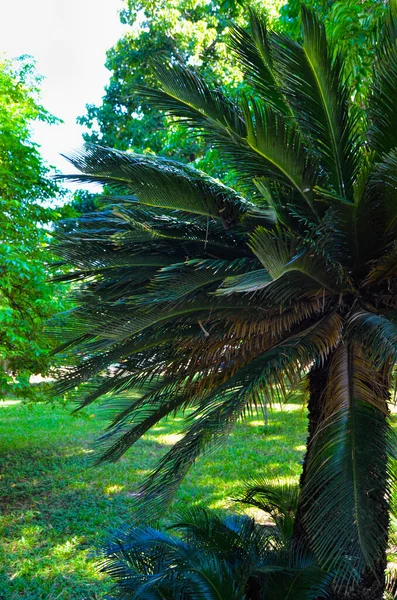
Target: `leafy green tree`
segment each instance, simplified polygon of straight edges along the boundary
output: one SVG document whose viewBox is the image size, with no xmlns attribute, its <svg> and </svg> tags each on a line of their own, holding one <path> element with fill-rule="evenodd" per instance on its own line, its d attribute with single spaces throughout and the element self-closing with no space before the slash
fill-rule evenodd
<svg viewBox="0 0 397 600">
<path fill-rule="evenodd" d="M 208 140 L 235 174 L 251 200 L 190 166 L 166 158 L 123 152 L 90 145 L 69 158 L 82 174 L 69 176 L 76 181 L 105 184 L 109 191 L 103 212 L 76 220 L 59 240 L 58 253 L 76 269 L 68 278 L 81 281 L 78 307 L 60 329 L 66 370 L 58 389 L 63 391 L 87 381 L 82 408 L 103 395 L 113 420 L 102 440 L 102 460 L 116 460 L 159 420 L 179 410 L 186 413 L 183 435 L 143 483 L 138 498 L 150 508 L 170 499 L 186 472 L 203 451 L 216 446 L 247 411 L 265 406 L 307 377 L 310 391 L 308 448 L 303 468 L 295 531 L 296 539 L 309 545 L 321 567 L 333 573 L 333 599 L 379 600 L 383 597 L 390 486 L 393 476 L 387 461 L 395 449 L 391 441 L 388 402 L 392 367 L 396 363 L 397 131 L 397 1 L 392 1 L 379 35 L 374 72 L 365 111 L 356 103 L 344 67 L 344 56 L 327 39 L 325 27 L 312 10 L 302 7 L 302 42 L 268 30 L 263 20 L 252 13 L 250 34 L 236 26 L 232 36 L 233 51 L 253 90 L 239 100 L 208 86 L 195 72 L 177 63 L 157 61 L 155 69 L 162 88 L 141 87 L 140 95 Z"/>
<path fill-rule="evenodd" d="M 126 0 L 124 9 L 121 13 L 121 21 L 130 27 L 124 37 L 108 51 L 106 65 L 111 75 L 101 106 L 88 105 L 86 114 L 77 120 L 89 130 L 83 135 L 86 142 L 97 143 L 122 150 L 132 149 L 136 152 L 162 154 L 193 165 L 233 186 L 238 186 L 234 173 L 224 167 L 222 156 L 200 135 L 186 136 L 186 132 L 173 118 L 168 118 L 158 108 L 133 92 L 136 85 L 158 86 L 159 82 L 151 66 L 153 60 L 160 57 L 197 68 L 209 85 L 220 85 L 229 92 L 244 89 L 241 72 L 228 47 L 228 34 L 232 20 L 240 26 L 247 26 L 249 14 L 246 2 L 231 2 L 195 0 L 163 0 L 157 3 L 150 0 Z M 366 93 L 372 66 L 375 35 L 379 19 L 385 12 L 387 3 L 382 0 L 343 0 L 335 2 L 328 0 L 308 0 L 307 5 L 317 8 L 325 22 L 328 35 L 340 45 L 346 54 L 346 68 L 355 91 L 360 96 Z M 283 6 L 282 0 L 255 0 L 249 5 L 265 14 L 273 28 L 299 38 L 301 29 L 299 0 L 292 0 Z"/>
<path fill-rule="evenodd" d="M 46 264 L 49 260 L 47 225 L 56 218 L 57 214 L 50 206 L 50 202 L 58 192 L 58 187 L 48 176 L 48 170 L 43 161 L 36 144 L 31 140 L 31 124 L 38 119 L 52 124 L 55 120 L 38 102 L 39 82 L 31 62 L 21 59 L 18 64 L 5 61 L 0 63 L 0 227 L 1 234 L 0 253 L 0 388 L 2 394 L 11 392 L 29 397 L 32 393 L 29 383 L 29 374 L 45 372 L 48 367 L 47 345 L 43 342 L 42 333 L 45 320 L 61 307 L 54 296 L 54 289 L 46 282 L 48 275 Z"/>
<path fill-rule="evenodd" d="M 121 21 L 131 28 L 108 53 L 106 65 L 112 74 L 101 106 L 88 105 L 86 115 L 79 118 L 78 122 L 88 128 L 88 132 L 83 136 L 86 142 L 100 143 L 120 150 L 132 149 L 138 152 L 160 153 L 165 156 L 175 156 L 181 161 L 194 164 L 212 174 L 234 182 L 231 174 L 223 169 L 223 163 L 216 150 L 207 148 L 206 140 L 199 136 L 187 137 L 186 132 L 175 120 L 167 118 L 164 114 L 143 98 L 134 94 L 134 85 L 158 85 L 159 81 L 151 67 L 151 60 L 162 57 L 198 68 L 207 81 L 214 85 L 218 83 L 229 89 L 240 88 L 242 83 L 241 72 L 231 58 L 227 43 L 229 27 L 232 19 L 242 25 L 246 23 L 248 13 L 244 3 L 200 0 L 163 0 L 156 2 L 149 0 L 126 0 L 124 9 L 121 13 Z M 274 18 L 283 0 L 254 0 L 253 6 L 269 9 Z"/>
<path fill-rule="evenodd" d="M 359 100 L 366 95 L 370 82 L 378 27 L 387 10 L 388 0 L 362 0 L 358 2 L 354 0 L 307 0 L 306 4 L 316 8 L 324 22 L 328 37 L 332 43 L 336 43 L 345 56 L 345 68 L 347 78 Z M 279 26 L 286 32 L 296 38 L 300 37 L 301 28 L 300 15 L 300 0 L 291 0 L 281 8 Z"/>
</svg>

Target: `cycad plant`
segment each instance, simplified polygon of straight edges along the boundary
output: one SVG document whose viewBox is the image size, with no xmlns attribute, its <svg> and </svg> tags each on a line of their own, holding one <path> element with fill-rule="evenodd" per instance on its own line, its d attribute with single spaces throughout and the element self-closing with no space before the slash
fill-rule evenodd
<svg viewBox="0 0 397 600">
<path fill-rule="evenodd" d="M 64 278 L 76 282 L 77 309 L 61 320 L 60 332 L 65 369 L 58 388 L 62 391 L 87 383 L 82 408 L 102 396 L 113 420 L 102 440 L 102 460 L 116 460 L 159 420 L 180 410 L 186 415 L 182 438 L 173 446 L 142 485 L 138 498 L 147 508 L 169 500 L 190 466 L 204 450 L 215 447 L 246 412 L 263 407 L 307 377 L 310 389 L 308 446 L 302 474 L 300 498 L 294 536 L 311 547 L 321 567 L 334 573 L 334 598 L 381 599 L 383 594 L 389 494 L 392 476 L 388 469 L 391 445 L 388 402 L 391 373 L 397 354 L 397 1 L 391 0 L 387 17 L 380 25 L 372 83 L 366 105 L 354 105 L 354 91 L 346 85 L 343 56 L 327 42 L 323 25 L 309 8 L 302 7 L 302 44 L 267 30 L 264 21 L 252 13 L 250 33 L 235 27 L 230 44 L 253 90 L 249 97 L 226 98 L 220 89 L 210 89 L 196 73 L 180 64 L 156 63 L 155 68 L 163 88 L 134 90 L 185 124 L 189 134 L 206 136 L 209 145 L 216 147 L 240 181 L 239 193 L 189 166 L 164 158 L 88 146 L 68 158 L 82 173 L 69 178 L 105 185 L 104 209 L 68 224 L 58 242 L 58 253 L 75 269 Z"/>
<path fill-rule="evenodd" d="M 114 584 L 110 599 L 139 600 L 316 600 L 328 598 L 332 577 L 317 565 L 312 553 L 294 541 L 290 525 L 291 515 L 294 511 L 297 498 L 296 487 L 289 486 L 269 485 L 264 481 L 246 491 L 244 503 L 258 507 L 274 517 L 273 522 L 264 525 L 245 515 L 221 515 L 197 506 L 184 511 L 166 533 L 147 526 L 124 529 L 113 534 L 112 542 L 108 546 L 99 570 L 111 576 Z"/>
</svg>

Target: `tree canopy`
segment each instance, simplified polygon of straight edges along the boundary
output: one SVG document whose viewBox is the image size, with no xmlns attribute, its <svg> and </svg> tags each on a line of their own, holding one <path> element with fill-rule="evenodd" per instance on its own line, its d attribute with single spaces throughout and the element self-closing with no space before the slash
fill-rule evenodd
<svg viewBox="0 0 397 600">
<path fill-rule="evenodd" d="M 161 111 L 134 93 L 135 85 L 158 85 L 158 79 L 152 68 L 153 60 L 170 59 L 199 69 L 213 85 L 221 84 L 231 90 L 243 85 L 241 72 L 232 59 L 227 42 L 229 30 L 232 20 L 242 25 L 246 23 L 248 12 L 244 3 L 200 0 L 163 0 L 157 3 L 150 0 L 127 0 L 121 13 L 121 21 L 128 26 L 127 34 L 107 53 L 106 67 L 112 72 L 101 106 L 88 105 L 86 115 L 79 118 L 79 122 L 89 128 L 84 137 L 86 141 L 97 142 L 123 150 L 132 149 L 138 152 L 161 154 L 165 156 L 175 156 L 184 162 L 190 162 L 212 174 L 232 179 L 232 175 L 224 172 L 222 162 L 214 149 L 208 149 L 205 141 L 199 136 L 188 136 L 175 120 L 167 118 Z M 283 1 L 268 1 L 264 3 L 255 0 L 252 6 L 271 7 L 274 19 Z"/>
<path fill-rule="evenodd" d="M 4 60 L 0 64 L 0 227 L 1 234 L 0 253 L 0 384 L 2 394 L 12 391 L 20 395 L 31 395 L 32 390 L 28 384 L 29 374 L 45 372 L 47 365 L 47 344 L 43 340 L 42 332 L 46 319 L 61 307 L 53 286 L 48 283 L 49 239 L 46 226 L 58 216 L 51 203 L 60 188 L 49 176 L 49 169 L 45 164 L 36 145 L 32 140 L 31 125 L 38 120 L 53 124 L 57 121 L 39 103 L 39 78 L 35 72 L 34 65 L 28 58 L 13 62 Z"/>
<path fill-rule="evenodd" d="M 233 172 L 224 168 L 224 164 L 216 150 L 199 135 L 190 136 L 176 121 L 135 93 L 136 85 L 158 86 L 159 81 L 152 67 L 154 60 L 169 60 L 181 63 L 199 71 L 209 84 L 230 91 L 242 92 L 245 88 L 242 71 L 228 46 L 228 36 L 232 22 L 242 28 L 249 26 L 249 10 L 246 2 L 191 0 L 163 0 L 157 3 L 150 0 L 125 0 L 120 20 L 128 27 L 127 32 L 107 54 L 106 66 L 112 72 L 101 106 L 88 105 L 86 114 L 77 120 L 89 129 L 84 135 L 85 141 L 97 143 L 122 150 L 130 149 L 142 153 L 153 153 L 171 157 L 194 165 L 232 185 L 238 185 Z M 380 17 L 384 14 L 386 3 L 381 0 L 348 1 L 308 0 L 307 4 L 317 9 L 326 25 L 328 36 L 339 44 L 347 56 L 345 64 L 356 94 L 366 94 L 373 57 L 373 41 Z M 267 18 L 268 24 L 274 29 L 299 39 L 301 30 L 299 0 L 292 0 L 285 5 L 282 0 L 255 0 L 248 5 Z"/>
</svg>

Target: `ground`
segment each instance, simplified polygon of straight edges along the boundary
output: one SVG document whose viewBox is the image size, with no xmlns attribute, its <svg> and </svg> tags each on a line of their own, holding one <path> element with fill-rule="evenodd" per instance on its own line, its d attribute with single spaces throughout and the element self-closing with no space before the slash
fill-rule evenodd
<svg viewBox="0 0 397 600">
<path fill-rule="evenodd" d="M 105 425 L 96 409 L 77 417 L 70 416 L 70 407 L 41 404 L 27 406 L 15 401 L 0 402 L 0 503 L 2 514 L 0 518 L 0 600 L 78 600 L 100 598 L 109 588 L 109 582 L 96 572 L 98 550 L 111 529 L 130 519 L 135 486 L 174 440 L 181 427 L 181 418 L 175 418 L 156 427 L 117 463 L 99 467 L 90 466 L 93 442 Z M 178 494 L 174 507 L 200 504 L 215 508 L 226 508 L 241 491 L 249 478 L 266 474 L 271 479 L 298 479 L 305 440 L 305 413 L 300 403 L 291 402 L 281 408 L 276 406 L 269 416 L 268 426 L 259 415 L 237 425 L 225 446 L 200 460 L 190 473 Z"/>
</svg>

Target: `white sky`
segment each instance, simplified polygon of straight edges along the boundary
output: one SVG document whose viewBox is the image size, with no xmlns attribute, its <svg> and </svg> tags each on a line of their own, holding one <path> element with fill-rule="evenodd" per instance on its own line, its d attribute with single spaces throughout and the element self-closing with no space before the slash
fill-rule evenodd
<svg viewBox="0 0 397 600">
<path fill-rule="evenodd" d="M 110 72 L 104 67 L 106 50 L 116 43 L 127 28 L 120 23 L 118 13 L 122 5 L 121 0 L 0 0 L 0 54 L 4 52 L 9 59 L 25 54 L 32 55 L 37 61 L 37 71 L 46 78 L 42 83 L 42 103 L 47 110 L 64 121 L 64 124 L 51 126 L 40 124 L 35 128 L 34 139 L 40 144 L 43 158 L 63 172 L 71 171 L 69 164 L 58 154 L 81 146 L 83 128 L 76 124 L 76 117 L 85 113 L 85 107 L 87 103 L 99 104 L 104 93 L 104 86 L 108 83 Z"/>
</svg>

